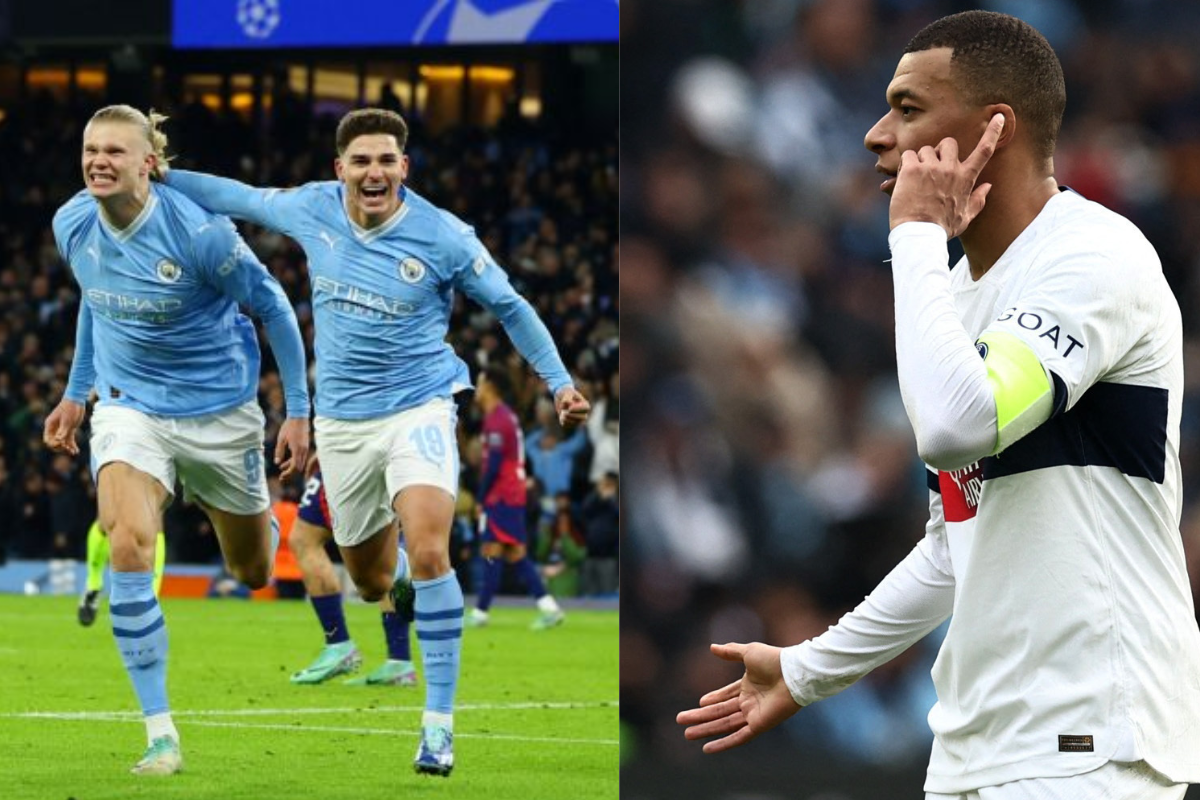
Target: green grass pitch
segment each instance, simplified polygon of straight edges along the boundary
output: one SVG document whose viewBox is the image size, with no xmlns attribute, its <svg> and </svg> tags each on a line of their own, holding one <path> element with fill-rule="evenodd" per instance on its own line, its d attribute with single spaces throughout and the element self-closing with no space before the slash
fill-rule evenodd
<svg viewBox="0 0 1200 800">
<path fill-rule="evenodd" d="M 146 744 L 133 689 L 116 652 L 105 602 L 94 627 L 82 628 L 75 620 L 75 598 L 0 595 L 0 799 L 14 800 L 129 800 L 135 798 L 239 800 L 394 800 L 437 797 L 458 800 L 586 800 L 618 797 L 618 612 L 569 609 L 566 625 L 546 632 L 529 631 L 533 608 L 494 608 L 489 628 L 466 630 L 455 726 L 455 771 L 448 779 L 418 775 L 411 770 L 425 688 L 343 686 L 338 679 L 321 686 L 292 686 L 287 677 L 315 657 L 321 645 L 320 631 L 308 603 L 169 599 L 164 602 L 170 637 L 168 688 L 183 747 L 185 772 L 164 778 L 132 776 L 128 771 Z M 386 654 L 378 611 L 374 606 L 347 604 L 348 624 L 370 670 Z"/>
</svg>

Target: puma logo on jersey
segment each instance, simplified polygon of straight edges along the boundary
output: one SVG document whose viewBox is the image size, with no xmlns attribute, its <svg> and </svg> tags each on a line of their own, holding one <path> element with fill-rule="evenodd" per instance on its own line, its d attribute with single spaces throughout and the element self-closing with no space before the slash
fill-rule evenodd
<svg viewBox="0 0 1200 800">
<path fill-rule="evenodd" d="M 319 234 L 319 238 L 320 238 L 327 243 L 331 251 L 335 250 L 336 238 L 332 237 L 327 231 L 323 230 Z"/>
</svg>

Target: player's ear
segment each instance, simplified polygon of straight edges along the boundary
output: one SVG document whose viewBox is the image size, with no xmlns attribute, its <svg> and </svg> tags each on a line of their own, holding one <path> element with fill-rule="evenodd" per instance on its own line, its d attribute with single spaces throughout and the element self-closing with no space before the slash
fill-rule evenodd
<svg viewBox="0 0 1200 800">
<path fill-rule="evenodd" d="M 344 166 L 342 161 L 340 157 L 339 158 L 335 158 L 334 162 L 335 174 L 339 180 L 344 180 Z"/>
<path fill-rule="evenodd" d="M 999 139 L 996 146 L 996 150 L 1000 150 L 1011 142 L 1017 131 L 1017 119 L 1015 113 L 1009 104 L 1001 103 L 996 103 L 985 106 L 984 125 L 991 121 L 995 114 L 999 113 L 1004 115 L 1004 125 Z"/>
<path fill-rule="evenodd" d="M 400 160 L 400 164 L 401 182 L 405 181 L 407 178 L 409 167 L 409 158 L 407 154 L 402 153 Z"/>
</svg>

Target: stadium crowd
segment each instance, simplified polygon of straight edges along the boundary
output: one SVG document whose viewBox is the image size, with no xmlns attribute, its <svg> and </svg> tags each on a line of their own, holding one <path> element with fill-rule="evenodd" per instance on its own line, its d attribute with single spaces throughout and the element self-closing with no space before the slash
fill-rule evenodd
<svg viewBox="0 0 1200 800">
<path fill-rule="evenodd" d="M 700 747 L 685 741 L 673 718 L 706 692 L 741 676 L 740 668 L 710 656 L 707 643 L 762 641 L 786 646 L 819 634 L 853 606 L 923 537 L 929 497 L 896 380 L 892 284 L 887 259 L 888 203 L 862 137 L 887 108 L 883 95 L 905 44 L 923 25 L 944 14 L 980 7 L 1021 16 L 1045 34 L 1065 65 L 1068 104 L 1056 161 L 1059 182 L 1130 217 L 1155 244 L 1183 312 L 1189 394 L 1185 398 L 1181 451 L 1186 495 L 1182 528 L 1195 592 L 1200 596 L 1200 279 L 1200 76 L 1200 5 L 1162 0 L 951 2 L 947 0 L 779 0 L 757 3 L 665 1 L 623 3 L 622 71 L 639 79 L 624 83 L 621 155 L 626 185 L 621 210 L 624 270 L 625 382 L 637 412 L 627 433 L 627 467 L 636 491 L 628 496 L 621 641 L 621 701 L 623 764 L 645 763 L 665 783 L 700 766 Z M 836 758 L 858 765 L 923 768 L 933 739 L 924 717 L 935 700 L 929 670 L 940 639 L 936 633 L 840 695 L 806 709 L 743 756 Z M 719 756 L 727 768 L 741 756 Z"/>
<path fill-rule="evenodd" d="M 552 122 L 532 123 L 510 113 L 494 129 L 456 128 L 432 134 L 410 115 L 410 186 L 472 224 L 522 295 L 531 302 L 551 332 L 567 366 L 597 410 L 586 429 L 564 439 L 544 386 L 525 366 L 492 316 L 459 297 L 451 323 L 451 343 L 474 370 L 499 362 L 509 366 L 517 394 L 511 401 L 528 434 L 532 487 L 530 512 L 540 534 L 530 543 L 562 590 L 615 591 L 615 585 L 597 584 L 583 563 L 616 564 L 620 512 L 612 489 L 619 469 L 619 377 L 617 227 L 617 148 L 614 130 L 583 138 L 562 134 Z M 6 109 L 0 124 L 0 144 L 8 155 L 0 163 L 0 558 L 82 558 L 87 527 L 95 517 L 95 490 L 89 476 L 86 443 L 78 460 L 50 453 L 41 442 L 43 420 L 62 396 L 73 353 L 79 291 L 55 246 L 49 222 L 56 208 L 82 187 L 78 157 L 83 125 L 103 99 L 82 94 L 72 103 L 45 92 Z M 282 186 L 332 178 L 333 134 L 339 114 L 315 114 L 302 99 L 285 91 L 276 96 L 262 126 L 255 127 L 239 114 L 215 112 L 194 98 L 165 99 L 157 109 L 173 118 L 166 124 L 174 166 L 209 171 L 259 185 Z M 313 327 L 304 252 L 287 238 L 249 226 L 242 229 L 248 243 L 281 283 L 295 307 L 312 364 Z M 220 557 L 217 544 L 202 514 L 177 500 L 165 518 L 169 561 L 209 562 Z M 470 578 L 481 416 L 477 408 L 465 406 L 461 434 L 466 441 L 459 530 L 461 574 Z M 284 417 L 282 386 L 264 338 L 259 399 L 268 419 L 267 452 Z M 295 501 L 304 488 L 300 479 L 286 486 L 271 479 L 272 492 Z"/>
</svg>

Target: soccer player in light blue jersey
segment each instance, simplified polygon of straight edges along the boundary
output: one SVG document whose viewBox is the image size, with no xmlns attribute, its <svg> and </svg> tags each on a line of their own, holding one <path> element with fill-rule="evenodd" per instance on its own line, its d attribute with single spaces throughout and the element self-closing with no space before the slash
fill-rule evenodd
<svg viewBox="0 0 1200 800">
<path fill-rule="evenodd" d="M 448 775 L 453 767 L 453 708 L 462 641 L 463 597 L 450 563 L 449 542 L 459 477 L 453 394 L 470 387 L 468 369 L 446 341 L 454 293 L 458 289 L 494 313 L 519 351 L 549 385 L 563 424 L 576 425 L 586 420 L 590 406 L 574 386 L 548 332 L 528 302 L 518 295 L 469 225 L 405 187 L 407 126 L 399 114 L 379 109 L 361 109 L 345 115 L 336 131 L 336 181 L 310 183 L 291 190 L 257 189 L 229 179 L 171 170 L 167 182 L 215 212 L 249 220 L 293 237 L 305 250 L 313 295 L 317 362 L 315 427 L 335 535 L 347 569 L 365 600 L 377 600 L 393 586 L 397 552 L 396 514 L 405 532 L 415 595 L 415 628 L 421 648 L 428 693 L 415 769 L 425 774 Z"/>
<path fill-rule="evenodd" d="M 82 290 L 75 355 L 65 396 L 45 422 L 44 441 L 54 451 L 78 454 L 75 435 L 85 416 L 87 396 L 94 389 L 99 394 L 91 422 L 91 464 L 97 480 L 100 524 L 110 535 L 112 567 L 110 606 L 114 636 L 145 716 L 148 748 L 132 772 L 164 776 L 182 768 L 179 735 L 171 718 L 166 689 L 167 632 L 152 586 L 157 534 L 177 480 L 209 516 L 232 574 L 252 588 L 266 585 L 273 560 L 271 516 L 263 466 L 263 415 L 256 402 L 260 357 L 254 325 L 238 311 L 241 303 L 261 319 L 283 376 L 288 418 L 280 429 L 275 457 L 284 478 L 303 470 L 309 447 L 309 405 L 302 340 L 292 308 L 278 283 L 244 245 L 229 220 L 207 212 L 175 190 L 151 183 L 150 176 L 165 160 L 166 137 L 157 128 L 160 118 L 123 105 L 98 110 L 84 130 L 82 164 L 86 188 L 57 210 L 53 224 L 56 242 Z"/>
</svg>

